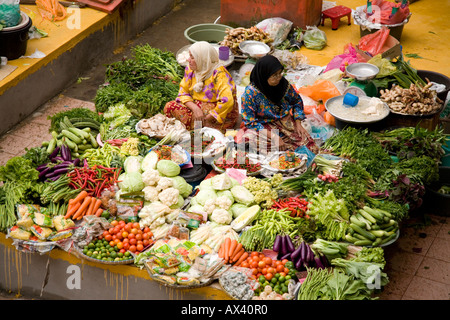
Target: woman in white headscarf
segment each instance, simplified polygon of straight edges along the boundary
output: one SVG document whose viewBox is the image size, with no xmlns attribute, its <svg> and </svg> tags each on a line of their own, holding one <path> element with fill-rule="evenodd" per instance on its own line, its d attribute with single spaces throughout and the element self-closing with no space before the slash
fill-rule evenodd
<svg viewBox="0 0 450 320">
<path fill-rule="evenodd" d="M 164 109 L 166 116 L 180 120 L 188 130 L 204 126 L 218 129 L 224 132 L 228 129 L 233 129 L 239 116 L 238 106 L 236 98 L 236 86 L 230 74 L 227 70 L 220 62 L 217 50 L 210 43 L 203 41 L 194 43 L 190 46 L 188 64 L 185 69 L 184 77 L 180 83 L 180 88 L 179 93 L 175 101 L 171 101 L 167 103 Z"/>
</svg>

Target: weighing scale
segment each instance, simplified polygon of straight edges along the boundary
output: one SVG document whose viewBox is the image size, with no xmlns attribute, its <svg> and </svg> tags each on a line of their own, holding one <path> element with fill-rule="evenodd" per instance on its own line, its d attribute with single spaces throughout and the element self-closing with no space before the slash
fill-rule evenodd
<svg viewBox="0 0 450 320">
<path fill-rule="evenodd" d="M 346 72 L 350 77 L 354 79 L 348 86 L 345 90 L 343 94 L 350 93 L 359 97 L 363 96 L 376 97 L 378 94 L 378 90 L 375 84 L 371 80 L 375 78 L 379 72 L 379 68 L 376 66 L 369 63 L 354 63 L 346 67 Z"/>
</svg>

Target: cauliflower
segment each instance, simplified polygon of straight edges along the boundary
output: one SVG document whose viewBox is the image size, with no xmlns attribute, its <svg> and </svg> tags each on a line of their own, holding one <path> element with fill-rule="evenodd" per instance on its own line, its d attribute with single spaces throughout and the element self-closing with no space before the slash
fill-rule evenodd
<svg viewBox="0 0 450 320">
<path fill-rule="evenodd" d="M 151 202 L 158 201 L 158 195 L 159 193 L 157 189 L 153 186 L 147 186 L 142 190 L 144 193 L 144 199 Z"/>
<path fill-rule="evenodd" d="M 149 186 L 153 186 L 158 184 L 158 183 L 161 178 L 158 171 L 154 169 L 146 169 L 142 174 L 142 179 L 145 185 Z"/>
<path fill-rule="evenodd" d="M 232 204 L 232 201 L 226 196 L 221 196 L 215 199 L 215 205 L 222 209 L 229 210 Z"/>
<path fill-rule="evenodd" d="M 216 208 L 216 204 L 215 199 L 208 199 L 207 201 L 206 199 L 205 206 L 204 204 L 203 209 L 208 215 L 212 213 Z"/>
<path fill-rule="evenodd" d="M 221 224 L 227 224 L 231 223 L 232 219 L 232 216 L 227 210 L 219 208 L 213 211 L 210 218 L 211 220 L 212 221 Z"/>
<path fill-rule="evenodd" d="M 165 177 L 161 177 L 159 180 L 157 185 L 156 188 L 159 191 L 161 191 L 168 188 L 173 186 L 173 182 L 171 178 Z"/>
<path fill-rule="evenodd" d="M 272 185 L 270 182 L 253 177 L 248 177 L 243 181 L 243 186 L 249 190 L 253 194 L 254 198 L 254 202 L 264 208 L 269 208 L 273 205 L 273 201 L 278 198 L 278 194 L 276 190 L 272 189 Z M 274 180 L 278 181 L 278 177 Z"/>
<path fill-rule="evenodd" d="M 158 195 L 159 200 L 164 204 L 170 207 L 171 206 L 177 203 L 178 203 L 179 195 L 179 190 L 176 189 L 172 187 L 169 187 L 160 192 Z"/>
</svg>

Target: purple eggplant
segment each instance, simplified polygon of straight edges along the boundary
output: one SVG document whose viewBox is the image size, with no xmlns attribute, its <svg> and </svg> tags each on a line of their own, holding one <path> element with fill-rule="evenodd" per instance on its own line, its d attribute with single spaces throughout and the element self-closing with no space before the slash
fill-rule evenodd
<svg viewBox="0 0 450 320">
<path fill-rule="evenodd" d="M 51 178 L 46 178 L 46 180 L 50 180 L 54 182 L 54 181 L 58 180 L 61 176 L 62 175 L 56 175 L 58 176 L 49 177 Z"/>
<path fill-rule="evenodd" d="M 73 164 L 74 166 L 78 166 L 80 162 L 80 158 L 77 158 L 73 160 Z"/>
<path fill-rule="evenodd" d="M 325 267 L 322 262 L 320 257 L 318 256 L 314 257 L 314 259 L 315 267 L 319 268 L 324 269 Z"/>
<path fill-rule="evenodd" d="M 289 235 L 286 235 L 285 238 L 286 248 L 287 252 L 291 253 L 295 251 L 295 247 L 292 241 L 292 240 Z"/>
<path fill-rule="evenodd" d="M 58 145 L 49 156 L 50 159 L 52 159 L 56 157 L 59 153 L 61 148 Z"/>
<path fill-rule="evenodd" d="M 59 161 L 63 162 L 64 161 L 66 160 L 60 156 L 56 156 L 56 157 L 51 158 L 51 162 L 55 163 Z"/>
<path fill-rule="evenodd" d="M 313 261 L 314 259 L 314 254 L 311 248 L 308 244 L 306 244 L 306 248 L 307 252 L 306 261 L 309 262 Z"/>
<path fill-rule="evenodd" d="M 303 266 L 303 261 L 300 257 L 295 263 L 294 265 L 296 270 L 300 271 Z"/>
<path fill-rule="evenodd" d="M 302 247 L 301 250 L 301 259 L 302 261 L 306 261 L 307 253 L 306 242 L 304 241 L 302 241 L 301 246 Z"/>
<path fill-rule="evenodd" d="M 281 260 L 288 259 L 286 260 L 291 260 L 291 253 L 289 253 L 285 254 L 285 255 L 281 257 Z"/>
<path fill-rule="evenodd" d="M 282 236 L 281 237 L 281 248 L 279 252 L 280 255 L 282 256 L 288 253 L 286 246 L 286 236 L 284 235 Z"/>
<path fill-rule="evenodd" d="M 45 168 L 41 171 L 40 172 L 38 177 L 40 178 L 38 179 L 43 179 L 49 172 L 50 171 L 50 167 L 47 167 Z"/>
<path fill-rule="evenodd" d="M 329 267 L 330 265 L 330 264 L 326 256 L 324 255 L 320 255 L 320 258 L 324 267 Z"/>
<path fill-rule="evenodd" d="M 46 163 L 41 165 L 40 165 L 37 167 L 35 168 L 39 171 L 41 171 L 47 168 L 48 167 L 48 163 Z"/>
<path fill-rule="evenodd" d="M 69 168 L 61 168 L 59 169 L 53 170 L 52 172 L 46 175 L 46 178 L 51 178 L 57 176 L 61 176 L 59 175 L 64 174 L 68 172 L 69 170 Z"/>
<path fill-rule="evenodd" d="M 72 161 L 72 157 L 71 152 L 68 146 L 66 145 L 62 145 L 61 148 L 61 154 L 63 158 L 67 161 Z"/>
<path fill-rule="evenodd" d="M 277 235 L 275 239 L 273 247 L 273 251 L 278 252 L 282 251 L 281 250 L 281 240 L 282 240 L 280 235 Z"/>
</svg>

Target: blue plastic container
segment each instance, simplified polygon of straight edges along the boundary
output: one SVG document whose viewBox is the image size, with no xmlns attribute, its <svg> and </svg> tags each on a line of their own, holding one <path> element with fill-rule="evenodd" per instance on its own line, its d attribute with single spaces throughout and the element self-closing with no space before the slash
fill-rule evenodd
<svg viewBox="0 0 450 320">
<path fill-rule="evenodd" d="M 359 97 L 355 95 L 348 93 L 347 92 L 344 96 L 343 101 L 344 106 L 349 107 L 354 107 L 358 104 L 359 100 Z"/>
</svg>

